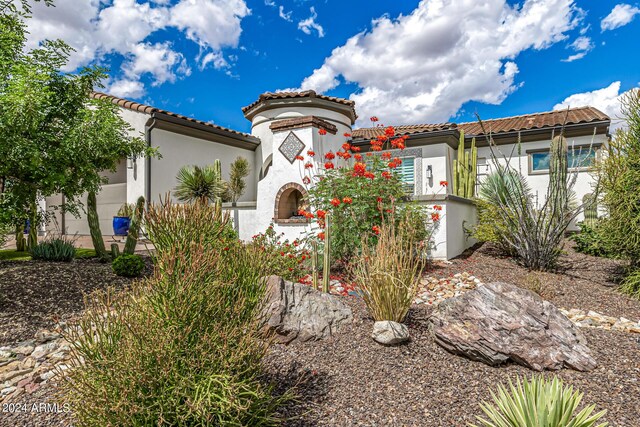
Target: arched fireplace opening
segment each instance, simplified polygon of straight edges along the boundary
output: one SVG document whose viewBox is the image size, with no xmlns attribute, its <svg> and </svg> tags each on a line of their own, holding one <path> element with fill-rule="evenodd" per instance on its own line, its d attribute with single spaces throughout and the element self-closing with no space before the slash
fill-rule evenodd
<svg viewBox="0 0 640 427">
<path fill-rule="evenodd" d="M 294 183 L 290 183 L 283 186 L 279 191 L 276 197 L 275 204 L 274 221 L 281 224 L 292 223 L 302 223 L 309 221 L 297 212 L 301 209 L 306 209 L 305 200 L 306 190 L 300 184 Z"/>
</svg>

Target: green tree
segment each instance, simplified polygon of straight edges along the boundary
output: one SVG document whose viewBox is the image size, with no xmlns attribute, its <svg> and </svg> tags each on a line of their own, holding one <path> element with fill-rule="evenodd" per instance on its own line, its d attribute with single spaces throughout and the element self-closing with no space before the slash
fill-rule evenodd
<svg viewBox="0 0 640 427">
<path fill-rule="evenodd" d="M 235 202 L 245 193 L 246 186 L 245 178 L 250 174 L 250 168 L 248 160 L 246 158 L 239 156 L 231 165 L 230 176 L 228 184 L 227 199 Z"/>
<path fill-rule="evenodd" d="M 155 150 L 148 148 L 142 139 L 132 135 L 132 127 L 119 116 L 119 108 L 107 100 L 91 99 L 93 87 L 101 87 L 100 83 L 106 76 L 105 69 L 98 67 L 85 68 L 76 73 L 64 73 L 59 70 L 66 65 L 71 48 L 62 41 L 45 41 L 36 49 L 25 51 L 25 15 L 14 11 L 9 7 L 0 14 L 0 40 L 4 41 L 0 48 L 0 156 L 3 160 L 0 166 L 0 205 L 4 218 L 21 230 L 26 218 L 30 218 L 33 230 L 44 219 L 38 216 L 36 199 L 59 193 L 65 194 L 64 210 L 77 214 L 82 205 L 81 198 L 85 193 L 96 193 L 106 181 L 100 173 L 106 170 L 115 171 L 120 160 L 127 157 L 155 154 Z"/>
<path fill-rule="evenodd" d="M 640 89 L 636 89 L 627 93 L 622 99 L 622 112 L 627 124 L 627 128 L 617 130 L 598 171 L 602 203 L 608 214 L 602 221 L 600 233 L 606 240 L 606 244 L 613 253 L 631 261 L 632 267 L 636 268 L 640 267 L 640 195 Z"/>
</svg>

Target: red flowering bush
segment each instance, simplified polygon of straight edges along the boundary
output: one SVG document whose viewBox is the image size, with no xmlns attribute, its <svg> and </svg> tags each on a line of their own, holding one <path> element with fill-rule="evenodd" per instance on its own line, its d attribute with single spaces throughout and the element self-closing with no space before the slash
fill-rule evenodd
<svg viewBox="0 0 640 427">
<path fill-rule="evenodd" d="M 253 236 L 250 245 L 254 246 L 260 250 L 267 253 L 268 264 L 265 268 L 265 275 L 277 275 L 282 277 L 286 280 L 296 281 L 307 274 L 306 268 L 307 260 L 309 260 L 310 254 L 307 250 L 302 248 L 302 243 L 297 239 L 292 242 L 286 240 L 282 240 L 284 233 L 277 235 L 272 224 L 270 225 L 265 232 Z"/>
<path fill-rule="evenodd" d="M 428 241 L 430 224 L 439 220 L 439 215 L 430 217 L 420 207 L 410 204 L 397 168 L 403 162 L 389 150 L 403 150 L 408 137 L 396 135 L 395 129 L 389 126 L 378 136 L 370 141 L 369 152 L 360 155 L 361 147 L 353 144 L 351 140 L 344 141 L 340 150 L 318 154 L 325 164 L 315 163 L 313 168 L 307 165 L 314 159 L 308 159 L 301 170 L 304 175 L 303 183 L 308 186 L 308 200 L 313 212 L 300 212 L 304 217 L 315 219 L 314 236 L 322 240 L 325 236 L 325 217 L 330 212 L 330 221 L 332 244 L 332 258 L 348 261 L 351 257 L 360 253 L 363 237 L 376 238 L 384 219 L 390 219 L 398 224 L 401 218 L 404 223 L 411 223 L 410 227 L 404 227 L 416 235 L 412 236 L 413 241 Z M 375 117 L 371 119 L 374 123 L 379 120 Z M 345 134 L 345 138 L 350 138 L 351 134 Z"/>
</svg>

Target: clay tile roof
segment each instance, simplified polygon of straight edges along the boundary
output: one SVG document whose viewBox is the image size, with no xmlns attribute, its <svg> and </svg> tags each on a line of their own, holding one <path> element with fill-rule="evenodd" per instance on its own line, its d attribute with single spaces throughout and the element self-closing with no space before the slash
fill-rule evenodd
<svg viewBox="0 0 640 427">
<path fill-rule="evenodd" d="M 271 122 L 270 129 L 274 131 L 281 131 L 312 126 L 326 130 L 327 132 L 335 135 L 337 132 L 337 127 L 334 125 L 320 118 L 313 116 L 302 116 L 300 117 L 280 120 L 272 123 Z"/>
<path fill-rule="evenodd" d="M 408 135 L 420 133 L 426 133 L 436 131 L 447 130 L 456 128 L 456 124 L 452 123 L 441 123 L 439 124 L 430 124 L 404 125 L 394 126 L 397 135 Z M 372 139 L 384 133 L 385 127 L 375 127 L 371 128 L 362 128 L 353 130 L 352 135 L 353 139 Z"/>
<path fill-rule="evenodd" d="M 496 134 L 517 131 L 529 130 L 568 125 L 606 121 L 611 120 L 608 116 L 595 108 L 587 106 L 583 107 L 538 113 L 488 120 L 483 120 L 484 130 L 478 121 L 458 124 L 458 128 L 462 130 L 468 135 L 482 135 L 484 131 Z"/>
<path fill-rule="evenodd" d="M 355 102 L 353 101 L 342 98 L 334 97 L 318 94 L 312 90 L 306 90 L 308 91 L 292 92 L 268 92 L 261 94 L 257 100 L 250 104 L 242 108 L 243 113 L 246 113 L 253 108 L 262 102 L 269 100 L 302 98 L 315 98 L 334 102 L 351 107 L 354 116 L 356 116 L 355 111 Z"/>
<path fill-rule="evenodd" d="M 239 136 L 256 138 L 249 134 L 237 131 L 217 125 L 192 118 L 179 114 L 147 105 L 99 92 L 92 92 L 91 96 L 95 99 L 106 99 L 123 108 L 148 114 L 157 113 L 163 114 L 180 119 L 206 126 L 218 130 Z"/>
</svg>

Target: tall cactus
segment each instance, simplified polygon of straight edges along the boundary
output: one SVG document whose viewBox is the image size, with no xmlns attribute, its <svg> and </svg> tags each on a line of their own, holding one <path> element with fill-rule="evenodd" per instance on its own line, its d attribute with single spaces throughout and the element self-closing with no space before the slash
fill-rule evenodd
<svg viewBox="0 0 640 427">
<path fill-rule="evenodd" d="M 88 193 L 87 202 L 87 215 L 88 223 L 93 244 L 96 254 L 99 259 L 105 261 L 109 259 L 105 247 L 104 242 L 100 228 L 99 219 L 97 209 L 96 193 L 92 191 Z"/>
<path fill-rule="evenodd" d="M 559 219 L 561 215 L 567 212 L 569 199 L 567 182 L 568 172 L 568 145 L 565 137 L 561 135 L 552 138 L 550 150 L 550 162 L 549 166 L 550 180 L 550 196 L 551 198 L 549 206 L 555 217 Z"/>
<path fill-rule="evenodd" d="M 583 199 L 584 213 L 584 222 L 590 225 L 590 226 L 594 226 L 598 218 L 598 214 L 597 197 L 592 192 L 588 194 L 584 195 Z"/>
<path fill-rule="evenodd" d="M 145 198 L 142 196 L 140 196 L 137 201 L 136 206 L 128 233 L 125 245 L 123 252 L 125 254 L 133 254 L 138 240 L 140 227 L 142 220 L 144 209 Z"/>
<path fill-rule="evenodd" d="M 477 150 L 475 138 L 472 139 L 470 151 L 465 151 L 464 135 L 464 131 L 460 131 L 460 136 L 457 157 L 453 162 L 453 194 L 467 198 L 471 198 L 475 195 L 475 191 L 477 170 Z"/>
<path fill-rule="evenodd" d="M 325 219 L 325 240 L 323 255 L 323 267 L 322 288 L 323 292 L 329 293 L 330 275 L 331 249 L 330 214 L 326 214 Z"/>
<path fill-rule="evenodd" d="M 313 238 L 311 242 L 312 252 L 311 256 L 312 270 L 312 284 L 314 289 L 318 290 L 318 242 Z"/>
</svg>

